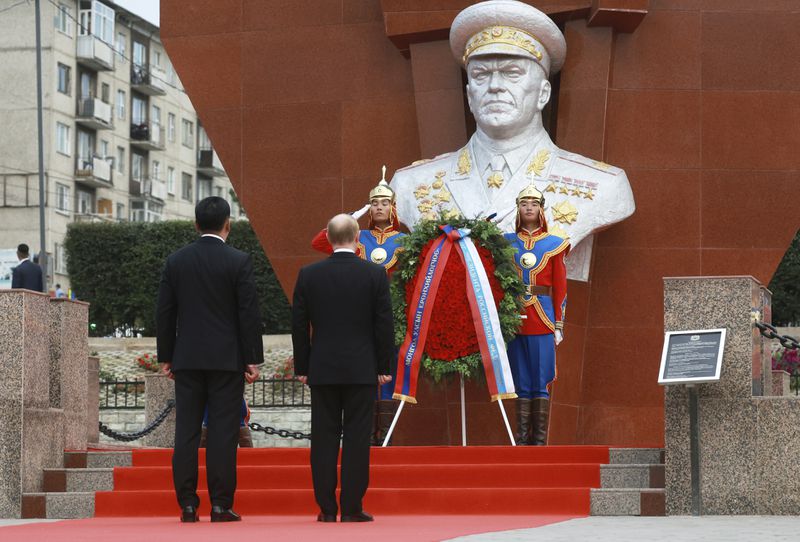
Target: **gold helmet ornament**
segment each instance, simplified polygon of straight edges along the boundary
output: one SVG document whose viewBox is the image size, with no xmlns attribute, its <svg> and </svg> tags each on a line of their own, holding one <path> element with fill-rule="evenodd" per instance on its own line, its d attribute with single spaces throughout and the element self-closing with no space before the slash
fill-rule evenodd
<svg viewBox="0 0 800 542">
<path fill-rule="evenodd" d="M 532 199 L 536 201 L 543 207 L 545 202 L 544 195 L 537 189 L 533 183 L 523 189 L 518 195 L 515 202 L 519 205 L 522 199 Z"/>
<path fill-rule="evenodd" d="M 543 231 L 547 232 L 548 228 L 544 211 L 545 198 L 543 194 L 531 183 L 520 192 L 516 198 L 517 208 L 515 224 L 515 231 L 519 232 L 522 227 L 522 222 L 519 207 L 520 204 L 523 199 L 530 199 L 539 203 L 541 208 L 539 214 L 539 225 Z"/>
<path fill-rule="evenodd" d="M 395 200 L 395 195 L 389 186 L 385 179 L 386 166 L 384 165 L 382 168 L 382 177 L 377 186 L 372 189 L 369 194 L 369 200 L 370 202 L 375 199 L 386 198 L 390 199 L 393 204 Z"/>
</svg>

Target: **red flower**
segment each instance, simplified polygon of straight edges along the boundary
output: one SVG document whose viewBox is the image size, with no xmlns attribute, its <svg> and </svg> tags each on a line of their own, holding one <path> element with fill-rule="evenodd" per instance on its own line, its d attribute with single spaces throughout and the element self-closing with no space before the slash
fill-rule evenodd
<svg viewBox="0 0 800 542">
<path fill-rule="evenodd" d="M 449 361 L 479 352 L 479 348 L 473 319 L 467 295 L 467 284 L 466 269 L 454 247 L 448 259 L 435 300 L 424 351 L 430 358 Z M 488 276 L 496 306 L 498 306 L 504 295 L 499 282 L 494 275 L 495 265 L 490 251 L 476 243 L 478 253 Z M 418 267 L 416 276 L 406 284 L 406 303 L 410 306 L 415 286 L 420 274 Z M 419 257 L 420 267 L 436 238 L 427 243 L 422 249 Z"/>
</svg>

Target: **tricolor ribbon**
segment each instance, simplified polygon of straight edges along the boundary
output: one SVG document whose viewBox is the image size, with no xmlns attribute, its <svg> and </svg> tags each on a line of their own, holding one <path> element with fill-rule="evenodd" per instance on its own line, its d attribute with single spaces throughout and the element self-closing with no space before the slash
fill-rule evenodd
<svg viewBox="0 0 800 542">
<path fill-rule="evenodd" d="M 407 332 L 398 356 L 397 378 L 393 398 L 415 403 L 417 380 L 428 329 L 439 285 L 453 246 L 464 264 L 467 275 L 467 293 L 490 394 L 492 400 L 516 397 L 515 391 L 498 315 L 488 278 L 476 248 L 469 235 L 471 230 L 454 228 L 450 226 L 440 226 L 444 233 L 435 241 L 420 269 L 424 274 L 418 278 L 407 314 Z"/>
</svg>

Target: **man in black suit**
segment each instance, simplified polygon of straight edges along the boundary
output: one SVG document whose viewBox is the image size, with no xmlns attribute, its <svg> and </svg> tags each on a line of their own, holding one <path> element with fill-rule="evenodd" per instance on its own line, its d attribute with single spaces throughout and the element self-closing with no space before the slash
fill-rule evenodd
<svg viewBox="0 0 800 542">
<path fill-rule="evenodd" d="M 25 289 L 40 292 L 44 292 L 43 281 L 43 275 L 41 267 L 30 260 L 29 246 L 23 243 L 18 246 L 17 251 L 17 256 L 20 261 L 19 265 L 12 270 L 12 283 L 11 288 Z"/>
<path fill-rule="evenodd" d="M 355 254 L 357 237 L 359 233 L 358 223 L 350 215 L 336 215 L 328 224 L 327 237 L 334 251 L 329 258 L 301 269 L 295 286 L 292 311 L 292 332 L 295 372 L 299 379 L 311 387 L 312 416 L 311 465 L 315 497 L 320 509 L 318 521 L 335 522 L 337 511 L 335 492 L 337 484 L 337 459 L 342 435 L 340 511 L 342 522 L 362 522 L 374 519 L 362 509 L 362 500 L 368 487 L 370 443 L 376 385 L 391 381 L 390 364 L 393 351 L 393 321 L 388 279 L 383 267 L 361 259 Z"/>
<path fill-rule="evenodd" d="M 157 353 L 163 372 L 175 379 L 176 413 L 175 443 L 173 457 L 173 479 L 179 505 L 182 509 L 181 521 L 194 522 L 198 520 L 199 499 L 197 494 L 198 452 L 204 409 L 208 407 L 206 463 L 212 522 L 238 521 L 242 518 L 232 510 L 236 481 L 236 460 L 244 382 L 257 379 L 263 358 L 261 324 L 251 256 L 227 245 L 226 240 L 230 230 L 230 207 L 224 199 L 216 197 L 202 199 L 195 208 L 196 228 L 201 235 L 197 241 L 171 254 L 167 259 L 159 287 L 157 313 Z"/>
</svg>

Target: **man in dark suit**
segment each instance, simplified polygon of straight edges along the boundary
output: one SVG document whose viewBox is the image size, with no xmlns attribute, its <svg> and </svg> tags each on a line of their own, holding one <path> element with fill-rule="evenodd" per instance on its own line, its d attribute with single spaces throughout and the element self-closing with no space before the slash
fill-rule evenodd
<svg viewBox="0 0 800 542">
<path fill-rule="evenodd" d="M 301 269 L 295 286 L 292 311 L 292 335 L 296 376 L 311 387 L 312 416 L 311 465 L 315 497 L 320 509 L 318 521 L 335 522 L 337 513 L 336 491 L 337 481 L 337 459 L 342 435 L 340 511 L 342 522 L 362 522 L 374 519 L 362 509 L 362 500 L 368 487 L 370 442 L 376 385 L 391 381 L 390 362 L 393 351 L 393 321 L 388 279 L 383 267 L 361 259 L 355 254 L 357 237 L 359 233 L 358 223 L 350 215 L 337 215 L 328 224 L 327 237 L 334 251 L 329 258 Z"/>
<path fill-rule="evenodd" d="M 41 267 L 30 260 L 29 246 L 23 243 L 18 246 L 17 251 L 17 256 L 20 261 L 19 265 L 12 270 L 12 283 L 11 288 L 25 289 L 40 292 L 44 292 L 43 281 L 43 275 Z"/>
<path fill-rule="evenodd" d="M 212 522 L 238 521 L 242 518 L 232 510 L 236 481 L 236 459 L 244 381 L 253 382 L 259 375 L 258 365 L 263 363 L 261 324 L 251 256 L 229 246 L 225 242 L 230 231 L 230 207 L 224 199 L 216 197 L 202 199 L 195 208 L 196 228 L 201 235 L 197 241 L 171 254 L 167 259 L 159 287 L 157 313 L 157 349 L 162 371 L 175 379 L 176 413 L 175 443 L 173 457 L 173 479 L 179 505 L 182 509 L 181 521 L 194 522 L 198 520 L 199 499 L 197 494 L 198 452 L 204 409 L 208 407 L 206 463 Z"/>
</svg>

